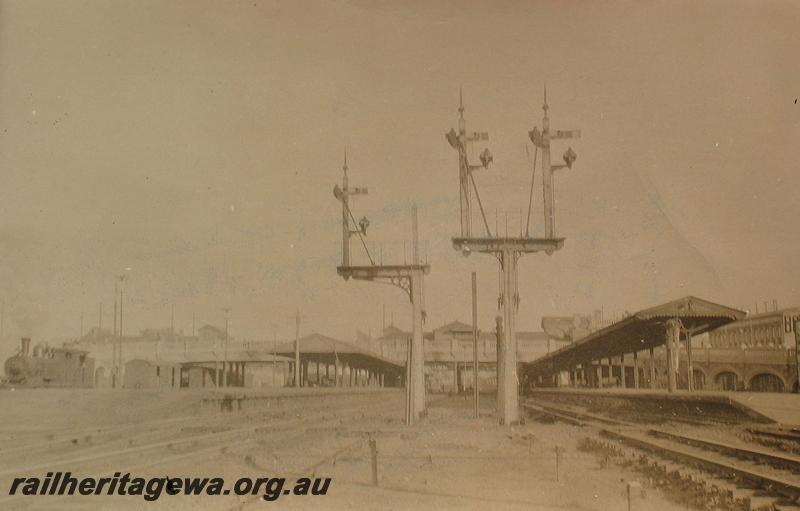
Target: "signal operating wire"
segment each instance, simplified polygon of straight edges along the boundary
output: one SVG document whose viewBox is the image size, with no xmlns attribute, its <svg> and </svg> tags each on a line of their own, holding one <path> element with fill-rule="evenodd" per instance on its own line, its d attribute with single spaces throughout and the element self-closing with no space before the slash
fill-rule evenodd
<svg viewBox="0 0 800 511">
<path fill-rule="evenodd" d="M 529 237 L 529 233 L 530 219 L 532 207 L 533 194 L 534 190 L 535 176 L 536 162 L 538 154 L 538 146 L 535 146 L 535 152 L 534 156 L 532 174 L 529 199 L 529 204 L 527 217 L 526 228 L 526 237 Z"/>
<path fill-rule="evenodd" d="M 472 172 L 470 172 L 469 175 L 470 180 L 472 183 L 478 203 L 486 231 L 487 237 L 491 237 L 491 234 L 484 210 L 477 188 Z"/>
<path fill-rule="evenodd" d="M 370 254 L 369 250 L 367 246 L 360 230 L 356 229 L 355 231 L 358 235 L 364 248 L 366 254 L 370 261 L 371 265 L 376 265 Z M 348 205 L 347 204 L 347 209 L 349 216 L 352 221 L 354 226 L 358 228 L 358 225 Z"/>
</svg>

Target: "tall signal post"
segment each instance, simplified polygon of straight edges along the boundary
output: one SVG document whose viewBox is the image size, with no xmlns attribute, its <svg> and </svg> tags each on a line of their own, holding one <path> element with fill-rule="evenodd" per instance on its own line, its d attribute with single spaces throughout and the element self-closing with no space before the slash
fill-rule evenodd
<svg viewBox="0 0 800 511">
<path fill-rule="evenodd" d="M 480 155 L 481 165 L 471 165 L 468 160 L 467 149 L 470 143 L 488 140 L 488 132 L 477 132 L 467 133 L 464 115 L 463 96 L 460 90 L 459 99 L 459 110 L 458 132 L 452 129 L 446 136 L 451 145 L 458 151 L 459 161 L 460 217 L 461 237 L 470 239 L 472 232 L 471 200 L 473 191 L 478 202 L 487 232 L 489 227 L 485 222 L 485 216 L 476 185 L 472 173 L 481 168 L 487 168 L 492 161 L 492 156 L 487 148 Z"/>
<path fill-rule="evenodd" d="M 478 141 L 488 140 L 488 135 L 482 133 L 468 134 L 465 126 L 463 98 L 459 100 L 459 132 L 452 129 L 446 135 L 448 142 L 459 153 L 459 173 L 461 184 L 461 236 L 452 238 L 453 247 L 468 256 L 472 252 L 488 253 L 497 257 L 500 263 L 501 281 L 499 304 L 502 311 L 502 341 L 498 348 L 498 417 L 501 424 L 511 425 L 519 422 L 516 320 L 520 299 L 517 290 L 517 265 L 520 257 L 528 253 L 544 252 L 549 255 L 563 247 L 565 239 L 557 237 L 555 233 L 554 197 L 552 176 L 554 171 L 566 167 L 570 168 L 577 157 L 571 147 L 564 155 L 565 165 L 551 165 L 550 160 L 550 141 L 555 139 L 580 137 L 580 131 L 550 131 L 546 95 L 545 90 L 544 115 L 541 132 L 535 127 L 528 135 L 542 153 L 545 234 L 543 238 L 531 237 L 528 232 L 518 237 L 502 237 L 491 233 L 472 173 L 479 168 L 487 168 L 492 159 L 491 153 L 486 149 L 480 154 L 481 165 L 471 165 L 466 156 L 468 144 Z M 485 230 L 485 237 L 473 237 L 469 228 L 470 222 L 464 222 L 464 181 L 471 185 L 479 204 Z"/>
<path fill-rule="evenodd" d="M 418 250 L 416 205 L 412 211 L 413 249 L 412 264 L 392 265 L 376 264 L 371 255 L 364 240 L 369 223 L 366 217 L 356 222 L 349 205 L 349 196 L 367 195 L 367 188 L 350 187 L 347 174 L 348 168 L 345 153 L 342 188 L 336 185 L 333 191 L 335 196 L 342 204 L 343 237 L 342 242 L 342 265 L 337 268 L 337 273 L 346 280 L 355 279 L 388 283 L 401 288 L 408 294 L 412 305 L 412 334 L 410 359 L 407 363 L 410 369 L 406 374 L 410 375 L 406 384 L 410 390 L 410 397 L 406 407 L 407 413 L 406 421 L 410 424 L 417 420 L 425 411 L 424 354 L 422 327 L 423 317 L 423 276 L 430 272 L 430 265 L 420 263 Z M 350 237 L 358 236 L 369 261 L 370 265 L 353 265 L 350 256 Z"/>
<path fill-rule="evenodd" d="M 547 96 L 545 87 L 544 94 L 542 128 L 541 132 L 536 126 L 529 133 L 529 137 L 536 147 L 542 150 L 543 187 L 545 239 L 555 239 L 555 196 L 553 178 L 554 171 L 565 168 L 571 168 L 577 156 L 570 146 L 563 155 L 564 165 L 552 165 L 550 159 L 550 144 L 552 140 L 580 138 L 580 130 L 561 130 L 551 131 L 549 124 Z"/>
</svg>

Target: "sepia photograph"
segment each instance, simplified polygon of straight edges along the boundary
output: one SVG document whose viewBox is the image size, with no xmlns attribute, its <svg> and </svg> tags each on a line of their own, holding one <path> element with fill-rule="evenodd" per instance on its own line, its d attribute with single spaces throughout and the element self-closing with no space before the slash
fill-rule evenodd
<svg viewBox="0 0 800 511">
<path fill-rule="evenodd" d="M 513 511 L 800 511 L 800 250 L 797 146 L 800 142 L 800 3 L 796 0 L 302 0 L 0 0 L 0 511 L 508 510 Z"/>
</svg>

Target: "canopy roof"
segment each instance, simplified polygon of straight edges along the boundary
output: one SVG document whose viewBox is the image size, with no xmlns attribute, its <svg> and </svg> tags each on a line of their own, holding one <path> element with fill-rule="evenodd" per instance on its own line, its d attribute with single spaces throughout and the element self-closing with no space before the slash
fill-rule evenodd
<svg viewBox="0 0 800 511">
<path fill-rule="evenodd" d="M 222 362 L 225 358 L 224 350 L 220 348 L 216 350 L 191 350 L 186 353 L 180 352 L 170 352 L 168 351 L 160 353 L 158 359 L 176 363 L 200 364 Z M 273 362 L 271 361 L 284 362 L 289 360 L 286 357 L 274 356 L 272 350 L 262 349 L 243 350 L 237 349 L 227 351 L 227 362 Z"/>
<path fill-rule="evenodd" d="M 683 298 L 637 312 L 574 343 L 564 347 L 525 365 L 524 373 L 535 375 L 568 369 L 582 363 L 586 363 L 603 358 L 618 356 L 647 349 L 665 344 L 666 322 L 671 319 L 679 319 L 685 328 L 695 335 L 704 333 L 731 322 L 744 318 L 745 312 L 717 304 L 691 296 Z"/>
<path fill-rule="evenodd" d="M 314 333 L 299 339 L 300 361 L 307 361 L 333 364 L 336 359 L 340 362 L 355 368 L 391 370 L 401 370 L 405 365 L 349 343 L 320 334 Z M 294 341 L 277 346 L 277 355 L 294 358 Z"/>
</svg>

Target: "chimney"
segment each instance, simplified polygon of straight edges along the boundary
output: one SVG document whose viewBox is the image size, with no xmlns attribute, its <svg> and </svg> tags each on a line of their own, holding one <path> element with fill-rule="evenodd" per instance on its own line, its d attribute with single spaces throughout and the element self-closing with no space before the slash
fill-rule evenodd
<svg viewBox="0 0 800 511">
<path fill-rule="evenodd" d="M 28 356 L 30 351 L 31 338 L 24 337 L 22 338 L 21 339 L 21 354 L 24 356 Z"/>
</svg>

